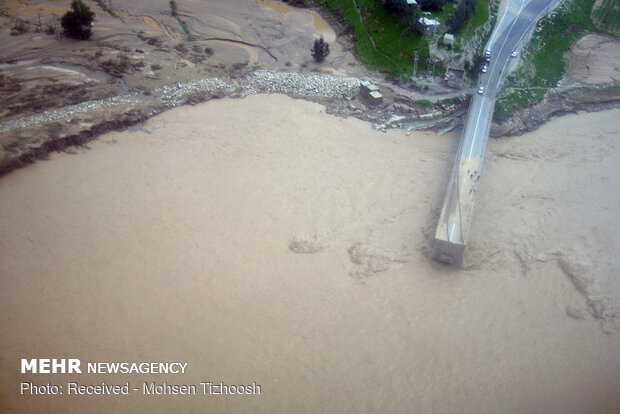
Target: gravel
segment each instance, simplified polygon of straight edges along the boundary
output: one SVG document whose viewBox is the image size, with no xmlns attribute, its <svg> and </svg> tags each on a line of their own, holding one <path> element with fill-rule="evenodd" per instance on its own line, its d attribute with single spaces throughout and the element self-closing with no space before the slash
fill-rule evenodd
<svg viewBox="0 0 620 414">
<path fill-rule="evenodd" d="M 0 123 L 0 133 L 37 124 L 56 120 L 82 113 L 124 105 L 147 103 L 154 101 L 168 107 L 175 107 L 186 103 L 189 98 L 197 94 L 207 94 L 234 97 L 244 97 L 250 95 L 264 93 L 280 93 L 295 97 L 323 100 L 330 100 L 357 96 L 361 81 L 357 78 L 309 73 L 279 72 L 261 70 L 252 72 L 239 80 L 238 87 L 219 78 L 208 78 L 186 82 L 181 82 L 156 88 L 150 97 L 139 94 L 127 94 L 99 100 L 89 101 L 49 111 L 15 120 Z"/>
<path fill-rule="evenodd" d="M 12 130 L 26 127 L 41 123 L 52 121 L 72 116 L 79 113 L 85 113 L 93 110 L 111 108 L 121 105 L 136 104 L 144 100 L 141 95 L 135 94 L 130 94 L 126 95 L 121 95 L 105 99 L 88 101 L 73 105 L 68 106 L 54 110 L 46 111 L 42 113 L 15 120 L 0 123 L 0 134 Z"/>
<path fill-rule="evenodd" d="M 171 85 L 167 85 L 157 88 L 153 91 L 154 98 L 166 106 L 173 107 L 184 104 L 189 96 L 199 93 L 223 94 L 226 96 L 232 96 L 235 91 L 235 87 L 225 82 L 218 78 L 207 78 L 198 80 L 185 82 L 179 82 Z"/>
<path fill-rule="evenodd" d="M 245 96 L 253 94 L 266 93 L 280 93 L 300 97 L 324 99 L 331 99 L 345 97 L 352 97 L 358 93 L 360 85 L 360 79 L 349 77 L 342 77 L 330 75 L 322 75 L 311 73 L 278 72 L 264 71 L 260 70 L 250 73 L 244 80 L 242 84 L 242 94 Z"/>
</svg>

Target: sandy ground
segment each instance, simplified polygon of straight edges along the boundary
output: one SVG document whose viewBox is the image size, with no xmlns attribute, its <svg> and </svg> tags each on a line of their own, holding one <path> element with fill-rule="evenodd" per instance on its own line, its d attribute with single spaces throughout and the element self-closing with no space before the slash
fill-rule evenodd
<svg viewBox="0 0 620 414">
<path fill-rule="evenodd" d="M 567 68 L 566 73 L 566 80 L 571 83 L 576 82 L 588 85 L 599 84 L 616 84 L 620 82 L 620 43 L 617 38 L 593 34 L 589 34 L 581 38 L 571 49 L 571 51 L 566 57 Z"/>
<path fill-rule="evenodd" d="M 373 131 L 369 123 L 326 115 L 321 105 L 277 95 L 261 95 L 239 100 L 224 99 L 169 111 L 128 132 L 109 133 L 76 154 L 55 154 L 49 159 L 0 178 L 0 325 L 3 329 L 0 365 L 0 412 L 291 412 L 614 413 L 620 410 L 620 343 L 614 311 L 620 292 L 618 281 L 620 238 L 616 230 L 620 203 L 620 184 L 618 110 L 566 116 L 520 138 L 491 141 L 464 269 L 446 268 L 427 260 L 427 248 L 458 141 L 457 135 Z M 238 396 L 22 396 L 17 392 L 21 381 L 142 384 L 146 380 L 183 384 L 205 381 L 261 385 L 261 396 Z M 75 357 L 87 361 L 183 361 L 189 363 L 186 375 L 19 375 L 20 357 Z"/>
<path fill-rule="evenodd" d="M 141 2 L 113 1 L 112 15 L 92 1 L 85 1 L 96 14 L 91 40 L 85 43 L 62 37 L 58 40 L 44 31 L 49 26 L 54 26 L 54 16 L 59 19 L 67 9 L 66 2 L 50 0 L 27 1 L 13 0 L 3 6 L 8 15 L 29 23 L 27 32 L 16 36 L 11 35 L 15 22 L 4 16 L 0 16 L 0 40 L 3 46 L 0 52 L 0 62 L 29 62 L 30 70 L 36 71 L 41 64 L 52 64 L 84 71 L 87 76 L 94 70 L 104 71 L 103 62 L 116 59 L 120 53 L 126 53 L 134 67 L 123 70 L 122 77 L 130 88 L 148 89 L 177 81 L 200 78 L 214 73 L 231 72 L 257 65 L 267 69 L 316 70 L 347 74 L 364 72 L 350 53 L 336 39 L 336 33 L 316 11 L 296 8 L 275 1 L 221 0 L 204 2 L 192 1 L 177 1 L 179 21 L 171 14 L 168 0 Z M 323 65 L 314 64 L 310 51 L 314 40 L 322 35 L 330 43 L 332 51 Z M 67 75 L 67 81 L 84 81 L 79 78 L 73 78 Z M 110 82 L 118 81 L 112 76 Z M 185 25 L 186 33 L 180 22 Z"/>
</svg>

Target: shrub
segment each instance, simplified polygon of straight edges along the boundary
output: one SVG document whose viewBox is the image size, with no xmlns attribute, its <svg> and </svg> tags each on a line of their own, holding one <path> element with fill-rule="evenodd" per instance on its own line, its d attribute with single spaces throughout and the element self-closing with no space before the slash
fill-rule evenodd
<svg viewBox="0 0 620 414">
<path fill-rule="evenodd" d="M 126 54 L 122 53 L 118 55 L 117 59 L 111 59 L 101 62 L 100 65 L 104 71 L 112 76 L 117 77 L 122 77 L 124 73 L 127 73 L 135 69 L 134 65 Z"/>
<path fill-rule="evenodd" d="M 418 4 L 419 4 L 421 10 L 426 11 L 438 11 L 442 9 L 447 2 L 446 0 L 418 0 Z"/>
<path fill-rule="evenodd" d="M 27 24 L 23 22 L 20 21 L 15 24 L 11 29 L 10 35 L 15 36 L 28 32 L 29 29 Z"/>
<path fill-rule="evenodd" d="M 465 68 L 467 73 L 471 80 L 472 79 L 477 79 L 479 75 L 481 69 L 485 62 L 484 58 L 480 55 L 476 55 L 473 59 L 471 63 L 469 62 L 465 62 Z"/>
<path fill-rule="evenodd" d="M 407 15 L 411 13 L 415 8 L 409 5 L 405 0 L 384 0 L 384 7 L 389 11 L 397 15 Z"/>
<path fill-rule="evenodd" d="M 52 122 L 54 123 L 49 124 L 47 128 L 50 135 L 57 136 L 62 129 L 63 129 L 63 125 L 61 123 L 57 122 Z"/>
<path fill-rule="evenodd" d="M 455 33 L 462 29 L 468 19 L 473 16 L 475 7 L 476 0 L 461 0 L 459 4 L 455 15 L 447 20 L 446 24 L 452 33 Z"/>
<path fill-rule="evenodd" d="M 306 0 L 282 0 L 286 3 L 288 3 L 292 6 L 302 8 L 308 7 L 308 1 Z"/>
<path fill-rule="evenodd" d="M 72 10 L 68 11 L 62 18 L 61 21 L 63 29 L 68 36 L 82 40 L 86 40 L 90 38 L 91 34 L 91 28 L 95 15 L 95 13 L 91 11 L 89 7 L 80 0 L 74 0 L 71 4 Z"/>
<path fill-rule="evenodd" d="M 324 41 L 323 37 L 319 38 L 321 39 L 316 39 L 313 47 L 311 51 L 312 56 L 317 63 L 323 62 L 325 58 L 329 55 L 330 52 L 328 43 Z"/>
</svg>

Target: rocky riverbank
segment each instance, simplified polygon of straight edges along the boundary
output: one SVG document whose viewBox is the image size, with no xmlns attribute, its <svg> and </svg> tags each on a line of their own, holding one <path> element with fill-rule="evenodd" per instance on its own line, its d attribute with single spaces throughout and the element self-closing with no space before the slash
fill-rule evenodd
<svg viewBox="0 0 620 414">
<path fill-rule="evenodd" d="M 593 112 L 620 107 L 620 86 L 583 86 L 565 89 L 552 90 L 547 95 L 544 100 L 532 106 L 515 112 L 505 121 L 494 121 L 489 135 L 496 138 L 519 135 L 536 129 L 550 120 L 566 114 L 581 111 Z"/>
<path fill-rule="evenodd" d="M 193 104 L 223 97 L 243 98 L 251 95 L 267 93 L 278 93 L 323 104 L 327 112 L 340 116 L 353 116 L 373 123 L 376 129 L 400 128 L 415 129 L 429 127 L 450 129 L 457 125 L 461 116 L 465 113 L 468 100 L 464 97 L 451 98 L 433 104 L 427 100 L 426 105 L 410 105 L 411 101 L 387 88 L 382 89 L 385 95 L 384 101 L 378 105 L 370 105 L 360 94 L 360 78 L 310 73 L 257 70 L 226 79 L 216 77 L 171 84 L 153 89 L 149 94 L 133 93 L 84 102 L 0 123 L 0 175 L 44 157 L 51 151 L 60 150 L 72 145 L 82 145 L 109 129 L 121 129 L 143 121 L 167 109 L 186 104 Z"/>
<path fill-rule="evenodd" d="M 351 116 L 373 123 L 375 129 L 386 130 L 391 128 L 416 129 L 431 129 L 442 132 L 461 127 L 470 101 L 467 95 L 436 101 L 413 101 L 389 88 L 380 88 L 385 97 L 379 105 L 371 105 L 360 93 L 361 78 L 310 73 L 257 70 L 226 79 L 215 77 L 176 83 L 155 88 L 149 94 L 133 93 L 79 103 L 29 116 L 0 123 L 0 175 L 47 156 L 48 152 L 62 150 L 69 146 L 83 145 L 107 130 L 119 130 L 139 123 L 167 109 L 186 104 L 193 104 L 223 97 L 243 98 L 254 94 L 277 93 L 326 105 L 326 112 L 344 117 Z M 590 86 L 551 91 L 542 102 L 515 113 L 508 120 L 492 123 L 491 137 L 514 136 L 536 129 L 550 119 L 579 110 L 596 111 L 620 106 L 619 87 L 604 87 Z"/>
</svg>

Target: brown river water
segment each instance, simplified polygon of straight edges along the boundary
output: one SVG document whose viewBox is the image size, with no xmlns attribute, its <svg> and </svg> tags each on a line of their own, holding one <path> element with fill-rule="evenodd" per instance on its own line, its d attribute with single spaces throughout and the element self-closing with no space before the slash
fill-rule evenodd
<svg viewBox="0 0 620 414">
<path fill-rule="evenodd" d="M 87 412 L 91 413 L 170 412 L 342 413 L 365 412 L 398 413 L 620 413 L 620 339 L 616 314 L 619 297 L 620 242 L 618 223 L 620 216 L 620 110 L 566 116 L 524 136 L 490 141 L 463 270 L 448 268 L 428 260 L 428 248 L 458 142 L 459 135 L 396 131 L 379 132 L 363 121 L 327 115 L 323 106 L 278 95 L 257 95 L 242 100 L 224 99 L 170 110 L 129 131 L 107 133 L 84 149 L 59 154 L 0 178 L 0 325 L 2 329 L 0 368 L 0 411 L 19 413 Z M 78 358 L 83 362 L 187 362 L 185 374 L 20 374 L 20 358 Z M 142 395 L 143 382 L 193 385 L 202 382 L 260 385 L 260 395 L 203 395 L 199 386 L 197 395 Z M 127 395 L 67 395 L 68 381 L 84 385 L 131 383 L 140 390 Z M 64 395 L 20 395 L 21 382 L 64 385 Z"/>
</svg>

